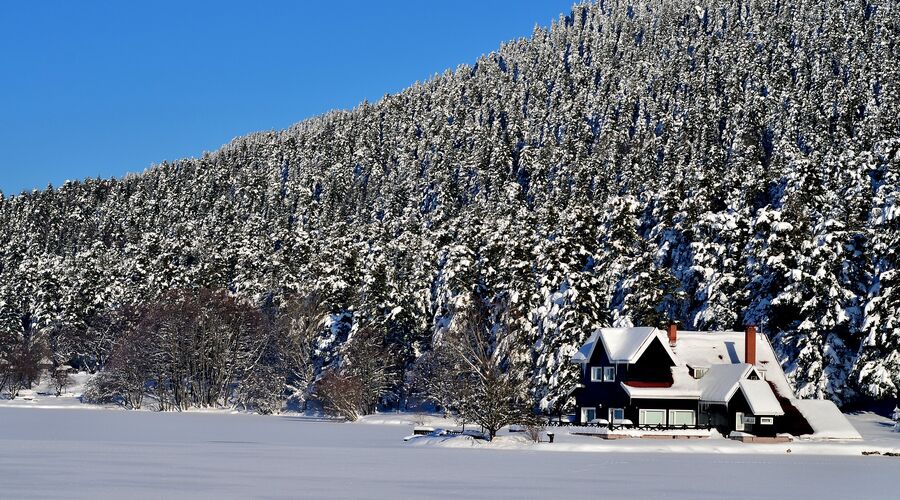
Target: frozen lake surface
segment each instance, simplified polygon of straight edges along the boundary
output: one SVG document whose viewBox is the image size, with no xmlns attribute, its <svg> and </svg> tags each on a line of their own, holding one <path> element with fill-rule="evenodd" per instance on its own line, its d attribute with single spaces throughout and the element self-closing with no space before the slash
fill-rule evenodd
<svg viewBox="0 0 900 500">
<path fill-rule="evenodd" d="M 888 457 L 630 452 L 583 453 L 528 450 L 460 449 L 407 445 L 401 440 L 411 430 L 405 426 L 318 422 L 290 416 L 268 417 L 242 414 L 133 412 L 108 410 L 14 408 L 0 406 L 0 498 L 329 498 L 559 498 L 572 497 L 700 499 L 741 498 L 840 498 L 896 498 L 900 484 L 900 459 Z"/>
</svg>

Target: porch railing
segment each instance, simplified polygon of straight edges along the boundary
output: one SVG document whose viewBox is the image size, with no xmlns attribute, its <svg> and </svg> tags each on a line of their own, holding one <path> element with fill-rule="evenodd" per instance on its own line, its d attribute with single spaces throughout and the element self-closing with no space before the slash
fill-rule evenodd
<svg viewBox="0 0 900 500">
<path fill-rule="evenodd" d="M 696 424 L 690 425 L 686 424 L 672 425 L 673 426 L 658 424 L 641 424 L 627 425 L 599 423 L 582 423 L 554 420 L 546 421 L 546 427 L 557 427 L 561 428 L 566 427 L 606 428 L 613 430 L 620 428 L 646 431 L 687 430 L 712 430 L 714 426 L 710 424 Z"/>
</svg>

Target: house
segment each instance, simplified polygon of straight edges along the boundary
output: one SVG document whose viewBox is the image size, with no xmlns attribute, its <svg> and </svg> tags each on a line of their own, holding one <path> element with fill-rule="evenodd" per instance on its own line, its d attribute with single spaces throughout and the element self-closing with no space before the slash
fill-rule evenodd
<svg viewBox="0 0 900 500">
<path fill-rule="evenodd" d="M 735 430 L 758 436 L 773 436 L 780 432 L 808 433 L 809 426 L 791 404 L 795 396 L 767 338 L 751 326 L 743 332 L 715 332 L 679 331 L 674 324 L 664 330 L 650 327 L 620 328 L 602 328 L 596 331 L 571 359 L 582 367 L 582 380 L 573 393 L 578 407 L 577 422 L 660 428 L 715 428 L 725 435 Z"/>
</svg>

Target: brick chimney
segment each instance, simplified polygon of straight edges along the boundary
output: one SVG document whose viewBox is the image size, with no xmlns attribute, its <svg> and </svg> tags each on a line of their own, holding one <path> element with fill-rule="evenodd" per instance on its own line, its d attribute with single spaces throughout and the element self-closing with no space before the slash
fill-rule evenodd
<svg viewBox="0 0 900 500">
<path fill-rule="evenodd" d="M 668 340 L 671 346 L 675 346 L 677 341 L 677 324 L 674 322 L 670 322 L 667 327 Z"/>
<path fill-rule="evenodd" d="M 756 353 L 756 325 L 747 325 L 745 331 L 745 357 L 744 362 L 755 366 L 757 360 Z"/>
</svg>

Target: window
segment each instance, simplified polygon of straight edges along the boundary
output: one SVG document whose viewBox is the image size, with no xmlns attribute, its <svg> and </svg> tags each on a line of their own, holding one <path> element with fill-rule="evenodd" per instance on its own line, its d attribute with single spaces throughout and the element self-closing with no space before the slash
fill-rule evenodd
<svg viewBox="0 0 900 500">
<path fill-rule="evenodd" d="M 639 425 L 666 425 L 666 411 L 661 409 L 639 409 Z"/>
<path fill-rule="evenodd" d="M 582 423 L 589 423 L 597 418 L 597 412 L 596 408 L 590 407 L 583 407 L 581 410 Z"/>
<path fill-rule="evenodd" d="M 615 381 L 616 369 L 615 367 L 591 367 L 591 381 L 598 382 L 611 382 Z"/>
<path fill-rule="evenodd" d="M 669 426 L 681 426 L 686 425 L 691 426 L 695 425 L 695 412 L 692 410 L 669 410 Z"/>
<path fill-rule="evenodd" d="M 611 409 L 610 410 L 610 417 L 611 415 L 613 422 L 617 421 L 624 420 L 625 416 L 624 415 L 624 409 L 620 408 L 613 408 Z"/>
<path fill-rule="evenodd" d="M 773 417 L 760 417 L 760 424 L 763 425 L 773 425 L 774 421 Z"/>
</svg>

